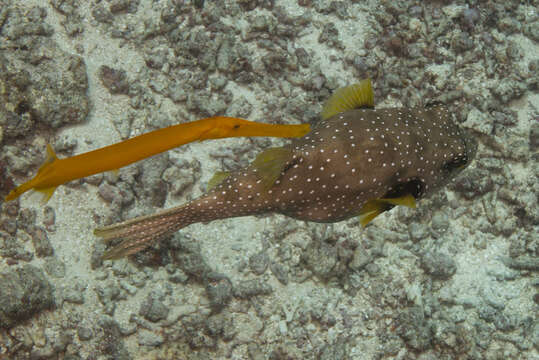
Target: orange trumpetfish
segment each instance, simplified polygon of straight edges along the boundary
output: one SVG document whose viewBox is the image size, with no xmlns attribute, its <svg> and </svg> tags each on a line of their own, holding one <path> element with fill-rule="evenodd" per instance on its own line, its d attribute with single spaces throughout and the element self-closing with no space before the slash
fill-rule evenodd
<svg viewBox="0 0 539 360">
<path fill-rule="evenodd" d="M 64 159 L 58 159 L 51 146 L 47 144 L 47 158 L 34 178 L 14 189 L 5 197 L 5 201 L 9 201 L 32 189 L 44 193 L 46 202 L 51 197 L 56 187 L 69 181 L 106 171 L 115 170 L 143 159 L 191 142 L 231 137 L 301 137 L 310 131 L 310 124 L 288 125 L 258 123 L 238 118 L 218 116 L 180 124 L 157 130 L 114 144 L 92 151 Z"/>
</svg>

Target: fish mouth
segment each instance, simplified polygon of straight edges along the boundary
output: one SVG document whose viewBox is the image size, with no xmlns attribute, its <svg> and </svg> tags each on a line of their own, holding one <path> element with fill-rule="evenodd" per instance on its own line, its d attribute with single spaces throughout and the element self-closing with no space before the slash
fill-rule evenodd
<svg viewBox="0 0 539 360">
<path fill-rule="evenodd" d="M 477 152 L 478 146 L 478 141 L 470 132 L 463 129 L 459 129 L 460 136 L 464 147 L 464 154 L 459 154 L 454 158 L 446 162 L 443 166 L 442 170 L 445 172 L 446 176 L 454 177 L 467 167 L 471 163 L 475 156 Z"/>
</svg>

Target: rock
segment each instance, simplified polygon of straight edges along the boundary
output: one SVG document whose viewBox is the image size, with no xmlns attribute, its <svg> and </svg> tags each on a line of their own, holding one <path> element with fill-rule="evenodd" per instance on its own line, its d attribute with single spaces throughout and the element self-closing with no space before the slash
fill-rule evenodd
<svg viewBox="0 0 539 360">
<path fill-rule="evenodd" d="M 206 320 L 205 324 L 207 333 L 213 337 L 223 336 L 223 338 L 230 340 L 235 332 L 233 317 L 229 314 L 221 313 L 209 316 Z"/>
<path fill-rule="evenodd" d="M 57 279 L 65 277 L 65 265 L 62 261 L 55 257 L 51 257 L 46 260 L 44 264 L 44 268 L 48 275 L 52 277 Z"/>
<path fill-rule="evenodd" d="M 488 115 L 481 111 L 473 107 L 469 112 L 466 121 L 462 125 L 464 128 L 472 130 L 485 135 L 491 135 L 493 131 L 493 120 Z"/>
<path fill-rule="evenodd" d="M 260 252 L 252 255 L 249 259 L 249 266 L 252 272 L 256 274 L 257 275 L 262 275 L 266 270 L 269 264 L 269 258 L 266 252 L 262 251 Z"/>
<path fill-rule="evenodd" d="M 466 173 L 456 179 L 449 186 L 452 190 L 457 192 L 464 196 L 467 199 L 472 199 L 485 194 L 493 190 L 494 184 L 489 172 L 478 168 L 474 168 L 472 169 L 467 169 Z"/>
<path fill-rule="evenodd" d="M 103 65 L 99 69 L 99 73 L 98 75 L 104 87 L 108 89 L 111 94 L 127 94 L 129 90 L 129 84 L 125 70 L 119 70 Z"/>
<path fill-rule="evenodd" d="M 158 346 L 162 344 L 163 344 L 164 340 L 162 335 L 153 332 L 145 329 L 142 329 L 138 331 L 138 341 L 139 345 L 152 346 Z"/>
<path fill-rule="evenodd" d="M 229 278 L 224 275 L 214 272 L 210 272 L 204 277 L 204 281 L 207 295 L 210 301 L 210 305 L 214 311 L 218 312 L 222 310 L 229 302 L 232 296 L 233 287 L 231 282 Z"/>
<path fill-rule="evenodd" d="M 33 256 L 31 252 L 25 250 L 23 244 L 22 245 L 19 239 L 23 237 L 18 237 L 14 236 L 0 230 L 0 256 L 4 258 L 9 258 L 17 260 L 28 261 L 32 260 Z"/>
<path fill-rule="evenodd" d="M 368 264 L 373 260 L 373 258 L 369 251 L 364 248 L 360 246 L 358 246 L 354 251 L 353 257 L 349 264 L 348 263 L 349 268 L 355 271 L 359 271 L 361 270 Z"/>
<path fill-rule="evenodd" d="M 92 329 L 85 326 L 79 326 L 77 329 L 77 334 L 80 340 L 85 341 L 92 339 L 94 335 Z"/>
<path fill-rule="evenodd" d="M 535 121 L 531 124 L 529 136 L 529 146 L 531 151 L 537 151 L 539 147 L 539 119 L 535 117 Z"/>
<path fill-rule="evenodd" d="M 289 271 L 288 267 L 282 264 L 277 262 L 274 262 L 270 265 L 270 269 L 273 274 L 281 284 L 286 285 L 288 284 L 289 278 Z"/>
<path fill-rule="evenodd" d="M 22 131 L 32 130 L 36 121 L 44 123 L 54 128 L 67 124 L 79 123 L 86 119 L 89 109 L 89 105 L 87 93 L 88 83 L 85 64 L 81 57 L 64 52 L 51 37 L 53 32 L 51 27 L 40 18 L 35 21 L 30 21 L 26 15 L 16 8 L 12 8 L 9 14 L 8 26 L 4 28 L 3 36 L 0 40 L 8 47 L 17 47 L 21 51 L 13 52 L 4 52 L 0 64 L 0 88 L 10 89 L 10 96 L 8 102 L 0 108 L 0 118 L 17 118 L 20 125 L 16 133 L 11 133 L 8 127 L 5 131 L 5 136 L 15 136 Z M 21 70 L 21 62 L 26 66 L 25 71 Z"/>
<path fill-rule="evenodd" d="M 139 314 L 145 318 L 150 321 L 155 322 L 166 319 L 169 312 L 169 308 L 159 299 L 155 293 L 150 293 L 143 302 L 140 307 Z"/>
<path fill-rule="evenodd" d="M 129 360 L 131 357 L 125 346 L 119 325 L 115 321 L 108 317 L 104 317 L 99 322 L 100 328 L 96 346 L 100 351 L 101 354 L 107 355 L 116 360 Z"/>
<path fill-rule="evenodd" d="M 428 236 L 428 232 L 426 227 L 419 223 L 413 222 L 408 225 L 408 230 L 410 237 L 411 238 L 413 242 L 417 242 L 427 237 Z"/>
<path fill-rule="evenodd" d="M 195 183 L 197 179 L 196 175 L 197 173 L 195 169 L 191 168 L 181 168 L 181 169 L 176 166 L 171 166 L 164 171 L 162 175 L 162 179 L 169 184 L 169 193 L 176 196 L 181 195 L 184 191 L 190 187 Z"/>
<path fill-rule="evenodd" d="M 324 241 L 319 241 L 307 248 L 300 258 L 305 262 L 307 267 L 317 276 L 327 279 L 333 275 L 333 270 L 337 262 L 337 252 L 334 246 L 332 246 Z"/>
<path fill-rule="evenodd" d="M 161 177 L 168 165 L 168 161 L 169 157 L 167 153 L 163 153 L 152 157 L 152 161 L 145 161 L 140 164 L 141 172 L 140 180 L 142 185 L 142 192 L 144 193 L 144 197 L 151 200 L 153 206 L 162 207 L 166 199 L 167 194 L 166 191 L 167 187 Z"/>
<path fill-rule="evenodd" d="M 31 265 L 25 265 L 24 267 L 0 275 L 0 327 L 6 328 L 10 328 L 44 310 L 54 307 L 53 290 L 52 285 L 48 282 L 42 271 Z"/>
<path fill-rule="evenodd" d="M 428 326 L 424 316 L 423 310 L 419 307 L 413 307 L 401 313 L 398 317 L 398 322 L 399 324 L 396 333 L 403 338 L 407 345 L 416 350 L 420 351 L 424 351 L 432 347 L 432 333 Z"/>
<path fill-rule="evenodd" d="M 270 285 L 260 280 L 256 279 L 257 280 L 248 280 L 242 281 L 235 286 L 234 293 L 235 296 L 243 299 L 247 299 L 255 296 L 264 295 L 270 294 L 273 290 Z"/>
<path fill-rule="evenodd" d="M 61 290 L 62 299 L 65 301 L 76 304 L 84 304 L 84 294 L 86 289 L 86 285 L 82 282 L 78 282 L 74 283 L 70 282 L 64 286 Z"/>
<path fill-rule="evenodd" d="M 453 259 L 448 256 L 448 255 L 437 252 L 428 252 L 421 257 L 421 266 L 425 271 L 427 273 L 437 278 L 446 279 L 450 278 L 456 271 L 456 265 Z"/>
</svg>

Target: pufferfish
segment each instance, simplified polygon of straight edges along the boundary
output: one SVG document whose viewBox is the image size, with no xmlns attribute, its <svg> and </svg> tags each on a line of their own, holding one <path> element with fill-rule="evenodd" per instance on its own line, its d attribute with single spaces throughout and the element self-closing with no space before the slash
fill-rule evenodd
<svg viewBox="0 0 539 360">
<path fill-rule="evenodd" d="M 441 105 L 424 108 L 398 108 L 374 109 L 372 83 L 368 79 L 336 91 L 323 107 L 321 119 L 305 136 L 293 140 L 286 146 L 267 149 L 259 154 L 247 168 L 229 173 L 217 173 L 209 183 L 207 193 L 184 205 L 94 230 L 95 234 L 108 241 L 122 241 L 104 254 L 104 259 L 114 259 L 135 253 L 191 224 L 227 218 L 269 213 L 279 213 L 300 220 L 324 223 L 333 223 L 359 216 L 363 227 L 381 213 L 399 205 L 415 207 L 415 201 L 445 184 L 469 163 L 475 152 L 475 143 L 452 120 L 448 109 Z"/>
</svg>

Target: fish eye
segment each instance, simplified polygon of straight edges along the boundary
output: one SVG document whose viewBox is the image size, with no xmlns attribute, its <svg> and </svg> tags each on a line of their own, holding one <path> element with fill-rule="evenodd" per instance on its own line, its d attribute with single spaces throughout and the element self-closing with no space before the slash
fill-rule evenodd
<svg viewBox="0 0 539 360">
<path fill-rule="evenodd" d="M 450 172 L 454 170 L 460 169 L 467 165 L 468 161 L 467 157 L 465 156 L 458 156 L 460 157 L 456 157 L 451 160 L 444 163 L 443 168 L 446 171 Z"/>
</svg>

